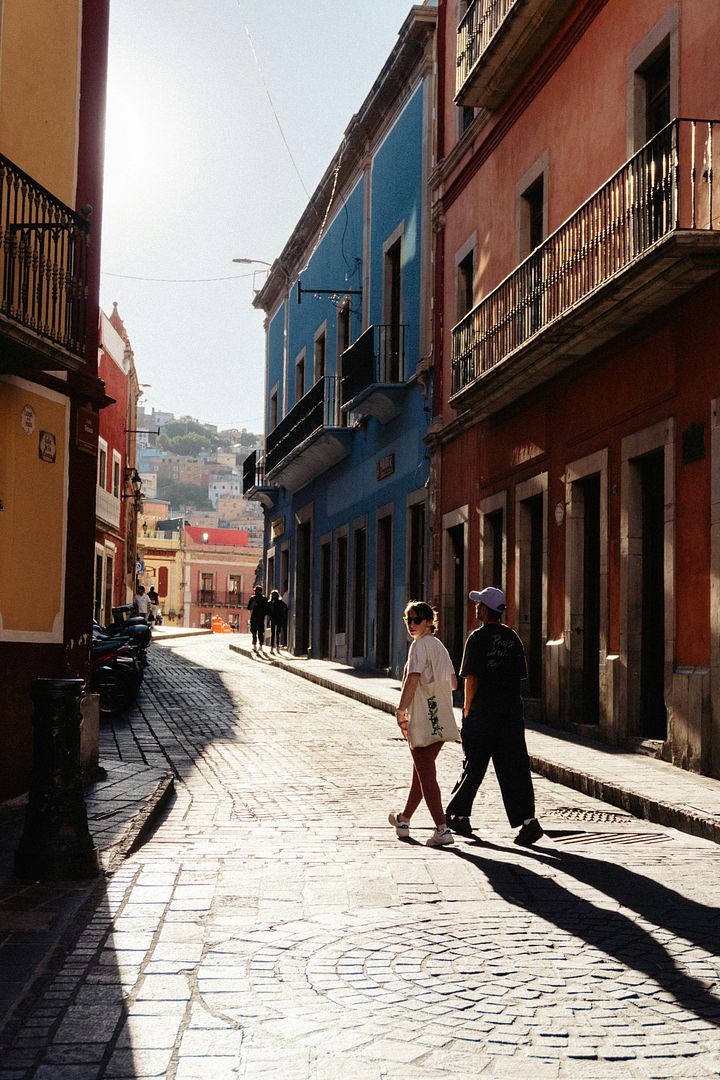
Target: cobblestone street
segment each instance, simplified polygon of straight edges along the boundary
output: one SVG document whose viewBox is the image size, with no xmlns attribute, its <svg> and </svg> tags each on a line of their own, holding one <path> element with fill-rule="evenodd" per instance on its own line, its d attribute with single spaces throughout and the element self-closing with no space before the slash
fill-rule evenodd
<svg viewBox="0 0 720 1080">
<path fill-rule="evenodd" d="M 639 819 L 544 779 L 536 779 L 537 812 L 549 835 L 532 851 L 513 845 L 493 775 L 488 776 L 473 815 L 478 837 L 442 851 L 424 847 L 432 825 L 424 807 L 416 814 L 410 843 L 398 842 L 386 814 L 401 807 L 410 775 L 410 757 L 391 716 L 229 650 L 226 638 L 184 639 L 154 647 L 137 722 L 104 729 L 101 760 L 110 773 L 119 760 L 174 770 L 177 795 L 155 834 L 110 877 L 96 911 L 83 917 L 56 973 L 17 1026 L 0 1068 L 0 1080 L 89 1080 L 96 1077 L 318 1080 L 451 1080 L 467 1076 L 535 1078 L 706 1078 L 720 1075 L 720 925 L 717 913 L 720 847 Z M 452 745 L 439 758 L 440 785 L 447 796 L 460 764 L 460 749 Z"/>
</svg>

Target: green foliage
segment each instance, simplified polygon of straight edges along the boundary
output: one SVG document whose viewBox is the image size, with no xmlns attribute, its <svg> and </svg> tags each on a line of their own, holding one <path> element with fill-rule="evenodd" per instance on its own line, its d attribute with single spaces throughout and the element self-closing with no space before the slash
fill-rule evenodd
<svg viewBox="0 0 720 1080">
<path fill-rule="evenodd" d="M 158 497 L 171 503 L 173 508 L 178 508 L 186 506 L 199 510 L 212 510 L 212 504 L 207 496 L 207 489 L 200 485 L 178 482 L 167 479 L 158 479 Z"/>
<path fill-rule="evenodd" d="M 253 446 L 257 440 L 256 435 L 243 429 L 239 439 L 230 435 L 213 431 L 209 427 L 190 417 L 185 417 L 172 421 L 165 425 L 157 439 L 156 447 L 170 453 L 185 456 L 197 456 L 201 453 L 218 450 L 229 450 L 238 440 L 242 446 Z"/>
</svg>

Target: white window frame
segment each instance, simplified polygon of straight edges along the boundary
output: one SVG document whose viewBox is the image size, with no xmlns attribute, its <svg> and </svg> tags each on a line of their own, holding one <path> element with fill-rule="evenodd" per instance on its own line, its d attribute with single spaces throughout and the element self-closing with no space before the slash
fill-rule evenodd
<svg viewBox="0 0 720 1080">
<path fill-rule="evenodd" d="M 122 455 L 116 450 L 112 450 L 111 494 L 116 498 L 120 498 L 122 491 Z"/>
<path fill-rule="evenodd" d="M 98 487 L 107 490 L 108 456 L 108 445 L 106 440 L 102 437 L 98 437 L 98 448 L 97 465 L 96 482 Z M 101 462 L 104 462 L 104 475 L 101 479 Z"/>
</svg>

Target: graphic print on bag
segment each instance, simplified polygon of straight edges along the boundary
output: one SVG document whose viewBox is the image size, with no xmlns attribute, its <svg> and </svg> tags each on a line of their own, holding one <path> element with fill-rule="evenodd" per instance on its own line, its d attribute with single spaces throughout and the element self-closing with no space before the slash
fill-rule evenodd
<svg viewBox="0 0 720 1080">
<path fill-rule="evenodd" d="M 428 697 L 428 717 L 430 721 L 433 735 L 442 737 L 443 731 L 442 725 L 439 720 L 438 714 L 437 699 L 433 696 Z"/>
</svg>

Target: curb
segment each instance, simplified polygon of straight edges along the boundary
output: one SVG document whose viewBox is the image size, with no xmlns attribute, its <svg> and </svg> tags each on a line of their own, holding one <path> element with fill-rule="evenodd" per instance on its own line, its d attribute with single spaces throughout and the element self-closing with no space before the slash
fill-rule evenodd
<svg viewBox="0 0 720 1080">
<path fill-rule="evenodd" d="M 630 789 L 624 788 L 583 771 L 531 753 L 530 758 L 531 770 L 547 779 L 624 810 L 638 819 L 673 828 L 699 838 L 720 844 L 720 820 L 714 820 L 691 808 L 675 805 L 668 801 L 653 799 Z M 364 691 L 337 683 L 311 672 L 292 666 L 289 662 L 269 656 L 265 662 L 306 679 L 342 695 L 350 697 L 379 710 L 392 714 L 395 710 L 393 704 Z M 252 649 L 230 643 L 231 650 L 252 659 Z"/>
<path fill-rule="evenodd" d="M 622 809 L 640 819 L 676 829 L 691 835 L 720 844 L 720 821 L 713 820 L 689 808 L 679 807 L 663 800 L 652 799 L 636 791 L 621 787 L 582 771 L 530 753 L 530 762 L 532 770 L 550 780 Z"/>
<path fill-rule="evenodd" d="M 289 662 L 273 657 L 263 657 L 264 662 L 305 679 L 332 691 L 351 698 L 378 710 L 386 712 L 394 715 L 396 706 L 360 689 L 339 684 L 318 674 L 295 667 Z M 250 648 L 230 643 L 229 649 L 252 660 L 254 655 Z"/>
<path fill-rule="evenodd" d="M 157 637 L 153 636 L 153 644 L 158 644 L 164 641 L 174 640 L 180 638 L 206 636 L 214 634 L 211 629 L 199 628 L 200 629 L 191 628 L 183 629 L 179 627 L 177 631 L 169 629 L 167 632 L 159 633 Z"/>
<path fill-rule="evenodd" d="M 101 853 L 102 871 L 103 876 L 107 877 L 113 874 L 130 854 L 139 849 L 148 838 L 158 820 L 175 793 L 174 778 L 170 772 L 158 780 L 155 790 L 150 797 L 130 820 L 121 838 L 112 847 Z"/>
</svg>

